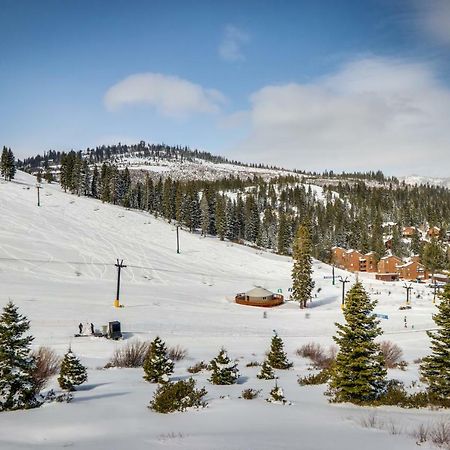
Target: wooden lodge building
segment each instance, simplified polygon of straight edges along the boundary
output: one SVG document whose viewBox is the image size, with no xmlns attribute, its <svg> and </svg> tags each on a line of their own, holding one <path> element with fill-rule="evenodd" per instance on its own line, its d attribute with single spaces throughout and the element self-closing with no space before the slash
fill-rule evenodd
<svg viewBox="0 0 450 450">
<path fill-rule="evenodd" d="M 394 255 L 389 255 L 380 259 L 378 263 L 376 261 L 376 256 L 374 252 L 370 252 L 366 254 L 362 254 L 356 250 L 346 250 L 340 247 L 332 247 L 332 263 L 337 267 L 353 272 L 367 272 L 376 273 L 376 278 L 385 281 L 396 281 L 400 279 L 408 280 L 425 279 L 429 276 L 424 267 L 419 261 L 418 257 L 413 257 L 410 261 L 405 263 L 402 259 Z"/>
</svg>

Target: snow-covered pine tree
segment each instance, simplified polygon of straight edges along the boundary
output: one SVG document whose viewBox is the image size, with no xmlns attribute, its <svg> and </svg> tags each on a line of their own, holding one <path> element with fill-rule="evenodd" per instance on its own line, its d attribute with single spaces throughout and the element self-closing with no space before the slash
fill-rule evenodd
<svg viewBox="0 0 450 450">
<path fill-rule="evenodd" d="M 450 285 L 447 285 L 440 296 L 441 300 L 437 307 L 439 312 L 432 317 L 437 326 L 437 330 L 433 332 L 428 332 L 431 342 L 431 355 L 425 357 L 420 367 L 421 375 L 427 384 L 429 393 L 441 399 L 450 400 Z"/>
<path fill-rule="evenodd" d="M 293 247 L 293 256 L 294 262 L 292 272 L 292 280 L 293 284 L 292 289 L 292 299 L 299 302 L 301 308 L 307 307 L 307 301 L 311 299 L 313 289 L 315 284 L 312 278 L 312 259 L 311 255 L 312 249 L 312 244 L 308 224 L 301 224 L 298 229 Z"/>
<path fill-rule="evenodd" d="M 69 347 L 69 351 L 65 354 L 63 359 L 61 363 L 60 373 L 58 378 L 58 382 L 61 388 L 68 391 L 74 391 L 76 386 L 80 385 L 86 381 L 87 381 L 87 373 L 86 369 Z"/>
<path fill-rule="evenodd" d="M 31 354 L 30 345 L 33 340 L 33 336 L 23 336 L 29 329 L 29 322 L 26 317 L 18 313 L 18 309 L 10 300 L 7 305 L 3 308 L 3 312 L 0 318 L 0 411 L 22 409 L 26 409 L 39 406 L 39 404 L 35 398 L 36 388 L 32 374 L 35 368 L 35 361 Z"/>
<path fill-rule="evenodd" d="M 235 384 L 239 376 L 239 371 L 236 363 L 232 362 L 228 356 L 226 351 L 223 347 L 219 353 L 210 363 L 209 368 L 212 372 L 211 376 L 209 380 L 212 384 L 219 385 L 228 385 Z"/>
<path fill-rule="evenodd" d="M 276 332 L 272 338 L 271 343 L 271 347 L 269 352 L 267 355 L 267 362 L 272 368 L 285 370 L 290 369 L 293 365 L 293 363 L 289 361 L 285 352 L 284 351 L 284 345 L 282 339 L 278 336 Z"/>
<path fill-rule="evenodd" d="M 277 378 L 275 376 L 274 370 L 266 358 L 261 367 L 261 369 L 257 377 L 259 379 L 269 380 Z"/>
<path fill-rule="evenodd" d="M 285 398 L 283 389 L 279 386 L 278 387 L 277 382 L 271 392 L 270 390 L 269 397 L 265 400 L 270 403 L 281 404 L 283 405 L 288 404 L 292 404 L 285 399 Z"/>
<path fill-rule="evenodd" d="M 174 367 L 173 361 L 168 356 L 165 344 L 158 336 L 151 342 L 149 350 L 145 358 L 143 367 L 145 374 L 143 378 L 150 383 L 164 383 L 169 381 L 169 377 L 173 373 Z"/>
<path fill-rule="evenodd" d="M 376 300 L 371 300 L 361 283 L 357 282 L 347 293 L 344 312 L 345 324 L 335 323 L 338 329 L 337 334 L 333 339 L 339 346 L 336 362 L 329 384 L 329 393 L 332 397 L 332 401 L 339 402 L 363 403 L 372 401 L 384 394 L 386 383 L 386 370 L 384 366 L 384 359 L 379 346 L 375 341 L 376 337 L 383 334 L 378 321 L 373 314 L 373 310 L 376 304 Z"/>
</svg>

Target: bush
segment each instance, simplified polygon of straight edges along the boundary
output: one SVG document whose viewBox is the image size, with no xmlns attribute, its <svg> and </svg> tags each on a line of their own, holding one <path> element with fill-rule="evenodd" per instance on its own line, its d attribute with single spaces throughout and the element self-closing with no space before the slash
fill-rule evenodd
<svg viewBox="0 0 450 450">
<path fill-rule="evenodd" d="M 337 350 L 336 346 L 330 346 L 327 352 L 320 344 L 314 343 L 308 343 L 299 348 L 296 352 L 297 355 L 301 357 L 308 358 L 312 361 L 315 368 L 322 369 L 329 369 L 334 363 L 336 358 Z"/>
<path fill-rule="evenodd" d="M 403 352 L 401 348 L 396 344 L 390 341 L 382 341 L 380 344 L 380 349 L 384 357 L 385 365 L 386 368 L 391 369 L 398 367 L 402 362 Z"/>
<path fill-rule="evenodd" d="M 318 385 L 327 383 L 330 379 L 331 371 L 330 369 L 324 369 L 320 371 L 320 372 L 303 377 L 299 377 L 298 379 L 298 383 L 302 386 L 307 385 Z"/>
<path fill-rule="evenodd" d="M 206 370 L 208 366 L 203 362 L 205 361 L 200 361 L 198 362 L 192 366 L 187 368 L 187 371 L 192 374 L 195 374 L 201 372 L 202 370 Z"/>
<path fill-rule="evenodd" d="M 248 363 L 247 362 L 246 367 L 256 367 L 260 366 L 260 363 L 256 361 L 252 361 Z"/>
<path fill-rule="evenodd" d="M 241 395 L 243 399 L 250 400 L 254 399 L 255 398 L 260 394 L 261 390 L 257 390 L 251 388 L 243 390 Z"/>
<path fill-rule="evenodd" d="M 150 342 L 144 342 L 137 340 L 127 342 L 125 345 L 124 345 L 116 349 L 111 359 L 104 368 L 116 367 L 127 368 L 131 368 L 142 367 L 150 346 Z"/>
<path fill-rule="evenodd" d="M 59 373 L 60 366 L 61 362 L 61 358 L 56 354 L 56 352 L 48 347 L 39 347 L 38 349 L 32 352 L 32 356 L 35 360 L 36 364 L 35 368 L 32 374 L 36 388 L 37 393 L 41 391 L 47 384 L 48 380 L 53 376 Z"/>
<path fill-rule="evenodd" d="M 188 380 L 183 380 L 176 382 L 168 382 L 158 387 L 154 394 L 153 399 L 150 403 L 149 408 L 160 413 L 168 413 L 178 411 L 184 411 L 189 408 L 199 408 L 204 407 L 208 404 L 202 400 L 207 393 L 207 391 L 203 388 L 199 390 L 195 389 L 195 380 L 191 378 Z"/>
<path fill-rule="evenodd" d="M 173 361 L 179 361 L 184 359 L 187 357 L 188 353 L 187 349 L 184 348 L 178 345 L 171 347 L 168 348 L 167 353 L 168 357 Z"/>
</svg>

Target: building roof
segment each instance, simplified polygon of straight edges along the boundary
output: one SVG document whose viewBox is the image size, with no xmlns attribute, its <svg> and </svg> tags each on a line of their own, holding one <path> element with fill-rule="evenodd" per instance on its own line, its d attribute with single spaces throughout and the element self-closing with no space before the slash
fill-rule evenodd
<svg viewBox="0 0 450 450">
<path fill-rule="evenodd" d="M 269 297 L 273 295 L 274 294 L 270 291 L 264 288 L 258 286 L 252 289 L 245 293 L 246 296 L 253 297 L 261 298 L 264 297 Z"/>
</svg>

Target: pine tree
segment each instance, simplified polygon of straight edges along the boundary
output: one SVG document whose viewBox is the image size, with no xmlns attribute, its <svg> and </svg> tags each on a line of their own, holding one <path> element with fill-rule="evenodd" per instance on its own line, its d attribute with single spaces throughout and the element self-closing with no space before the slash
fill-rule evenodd
<svg viewBox="0 0 450 450">
<path fill-rule="evenodd" d="M 257 377 L 259 379 L 269 380 L 277 378 L 275 376 L 274 370 L 266 358 L 261 367 L 261 369 Z"/>
<path fill-rule="evenodd" d="M 293 255 L 294 263 L 292 271 L 292 279 L 293 283 L 292 292 L 292 298 L 300 303 L 300 308 L 306 307 L 307 301 L 311 299 L 313 289 L 315 284 L 312 278 L 312 258 L 311 256 L 312 246 L 309 229 L 307 225 L 303 223 L 298 229 L 295 242 L 294 241 Z"/>
<path fill-rule="evenodd" d="M 444 253 L 441 247 L 439 242 L 433 237 L 429 243 L 426 243 L 423 249 L 422 262 L 426 270 L 432 273 L 432 276 L 439 270 L 443 268 L 445 263 L 445 258 Z"/>
<path fill-rule="evenodd" d="M 212 384 L 219 385 L 228 385 L 235 384 L 239 376 L 239 371 L 236 363 L 232 362 L 228 356 L 226 351 L 223 347 L 219 353 L 210 363 L 209 367 L 212 372 L 211 376 L 209 380 Z"/>
<path fill-rule="evenodd" d="M 145 359 L 143 367 L 145 374 L 143 378 L 150 383 L 164 383 L 169 381 L 169 377 L 173 373 L 174 367 L 173 361 L 168 356 L 165 344 L 158 336 L 151 342 L 150 347 Z"/>
<path fill-rule="evenodd" d="M 86 381 L 87 381 L 87 373 L 86 369 L 75 355 L 69 347 L 68 351 L 65 355 L 61 364 L 60 373 L 58 378 L 58 382 L 61 388 L 68 391 L 74 391 L 76 386 L 80 385 Z"/>
<path fill-rule="evenodd" d="M 36 386 L 32 374 L 35 368 L 35 361 L 31 354 L 30 345 L 34 338 L 30 336 L 23 336 L 29 329 L 29 321 L 22 315 L 18 314 L 18 308 L 9 300 L 0 317 L 0 411 L 22 409 L 26 409 L 38 406 L 35 396 Z"/>
<path fill-rule="evenodd" d="M 344 312 L 345 324 L 335 323 L 338 329 L 337 334 L 333 339 L 339 346 L 339 351 L 337 355 L 335 369 L 333 370 L 329 386 L 333 401 L 340 402 L 362 403 L 374 400 L 384 393 L 386 382 L 386 370 L 384 366 L 384 358 L 378 345 L 375 341 L 376 337 L 382 334 L 378 321 L 372 313 L 377 301 L 371 300 L 359 281 L 347 293 Z"/>
<path fill-rule="evenodd" d="M 285 352 L 284 351 L 284 345 L 282 339 L 278 336 L 276 332 L 272 338 L 270 350 L 267 356 L 267 361 L 272 368 L 285 370 L 286 369 L 290 369 L 293 365 L 293 363 L 289 361 Z"/>
<path fill-rule="evenodd" d="M 270 391 L 269 396 L 266 400 L 266 401 L 270 403 L 281 404 L 285 405 L 286 404 L 291 404 L 285 398 L 283 389 L 276 384 L 275 384 L 274 388 Z"/>
<path fill-rule="evenodd" d="M 50 184 L 54 181 L 54 177 L 52 172 L 50 168 L 48 167 L 47 167 L 45 172 L 44 179 L 48 182 L 46 183 Z"/>
<path fill-rule="evenodd" d="M 437 331 L 427 331 L 431 341 L 431 355 L 425 357 L 420 367 L 421 375 L 426 382 L 430 393 L 435 396 L 442 399 L 450 400 L 450 285 L 446 285 L 442 294 L 440 295 L 441 301 L 437 307 L 439 312 L 432 317 L 437 327 Z"/>
<path fill-rule="evenodd" d="M 9 180 L 11 181 L 15 176 L 16 171 L 15 158 L 13 153 L 11 149 L 8 149 L 7 160 L 7 175 Z"/>
<path fill-rule="evenodd" d="M 4 146 L 2 152 L 0 163 L 0 171 L 2 178 L 3 176 L 5 180 L 7 180 L 8 172 L 8 151 L 6 147 L 7 146 Z"/>
</svg>

